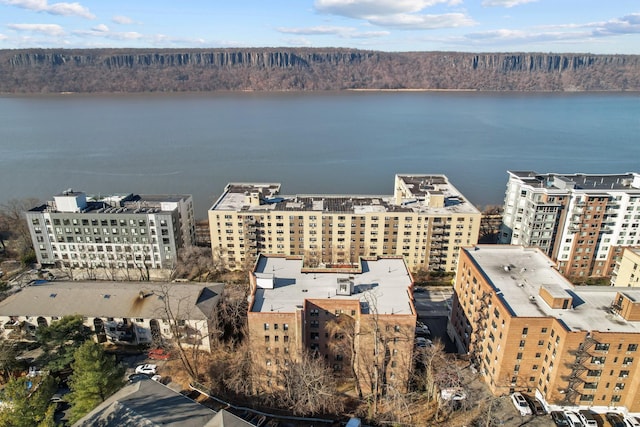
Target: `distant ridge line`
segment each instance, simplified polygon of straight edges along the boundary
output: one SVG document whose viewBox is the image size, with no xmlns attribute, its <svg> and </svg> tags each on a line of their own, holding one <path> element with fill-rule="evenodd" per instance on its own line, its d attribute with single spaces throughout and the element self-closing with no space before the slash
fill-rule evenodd
<svg viewBox="0 0 640 427">
<path fill-rule="evenodd" d="M 388 52 L 338 48 L 222 48 L 218 49 L 34 49 L 0 50 L 0 93 L 24 94 L 39 93 L 107 93 L 247 91 L 324 91 L 347 90 L 445 90 L 586 92 L 593 91 L 640 91 L 640 55 L 601 55 L 582 53 L 476 53 L 454 52 Z"/>
</svg>

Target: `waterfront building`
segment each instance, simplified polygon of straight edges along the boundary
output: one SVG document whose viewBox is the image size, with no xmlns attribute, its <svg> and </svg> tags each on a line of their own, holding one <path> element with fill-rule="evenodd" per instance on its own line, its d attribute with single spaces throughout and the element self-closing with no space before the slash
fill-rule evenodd
<svg viewBox="0 0 640 427">
<path fill-rule="evenodd" d="M 480 245 L 462 250 L 454 285 L 454 298 L 448 331 L 462 353 L 469 354 L 493 393 L 501 395 L 517 391 L 525 391 L 542 399 L 549 405 L 576 406 L 601 410 L 640 411 L 640 351 L 640 289 L 620 288 L 605 286 L 575 286 L 557 271 L 555 264 L 538 248 L 504 245 Z"/>
<path fill-rule="evenodd" d="M 351 266 L 306 268 L 301 257 L 278 255 L 260 255 L 250 276 L 251 290 L 248 312 L 248 333 L 256 374 L 254 387 L 267 390 L 278 386 L 281 369 L 299 358 L 303 351 L 309 352 L 322 360 L 338 374 L 355 375 L 365 395 L 373 393 L 372 380 L 379 379 L 378 387 L 391 387 L 406 392 L 412 366 L 415 331 L 417 316 L 412 297 L 412 277 L 402 257 L 362 257 L 357 265 Z"/>
<path fill-rule="evenodd" d="M 0 319 L 2 338 L 19 341 L 30 341 L 35 339 L 36 329 L 41 326 L 47 326 L 65 316 L 81 314 L 85 326 L 95 333 L 94 339 L 99 342 L 110 342 L 122 345 L 160 345 L 164 340 L 172 344 L 178 336 L 183 346 L 196 346 L 200 349 L 210 351 L 209 330 L 224 285 L 219 283 L 114 282 L 107 281 L 73 282 L 56 281 L 27 286 L 0 302 Z"/>
<path fill-rule="evenodd" d="M 622 255 L 616 264 L 611 280 L 611 286 L 628 287 L 640 287 L 640 249 L 636 248 L 625 248 Z"/>
<path fill-rule="evenodd" d="M 460 246 L 477 244 L 481 214 L 443 175 L 395 175 L 394 195 L 382 196 L 335 195 L 280 195 L 280 183 L 230 183 L 208 212 L 212 249 L 228 260 L 229 267 L 238 269 L 252 262 L 259 253 L 303 256 L 307 265 L 328 265 L 357 264 L 360 256 L 403 256 L 411 271 L 427 270 L 454 271 Z"/>
<path fill-rule="evenodd" d="M 195 223 L 192 197 L 188 195 L 150 195 L 122 194 L 89 196 L 82 192 L 68 190 L 55 196 L 53 200 L 33 208 L 26 213 L 27 221 L 38 263 L 44 266 L 50 265 L 89 272 L 91 277 L 102 276 L 112 279 L 117 277 L 147 279 L 162 270 L 167 271 L 174 267 L 179 249 L 195 243 Z"/>
<path fill-rule="evenodd" d="M 503 223 L 498 243 L 538 247 L 553 260 L 557 262 L 559 270 L 571 280 L 585 280 L 590 277 L 598 278 L 611 276 L 616 261 L 625 247 L 640 245 L 640 174 L 634 173 L 605 175 L 585 174 L 541 174 L 531 171 L 510 171 L 504 203 Z"/>
</svg>

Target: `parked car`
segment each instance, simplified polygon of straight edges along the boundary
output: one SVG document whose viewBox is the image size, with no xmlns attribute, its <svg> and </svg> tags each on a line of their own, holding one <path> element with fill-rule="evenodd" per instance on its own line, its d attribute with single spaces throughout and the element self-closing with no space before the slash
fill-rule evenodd
<svg viewBox="0 0 640 427">
<path fill-rule="evenodd" d="M 153 349 L 148 352 L 148 357 L 149 359 L 158 360 L 168 360 L 170 359 L 170 355 L 166 350 L 159 348 L 155 348 L 157 349 Z"/>
<path fill-rule="evenodd" d="M 624 419 L 621 415 L 613 412 L 606 412 L 605 416 L 607 420 L 611 425 L 613 427 L 627 427 L 625 424 Z"/>
<path fill-rule="evenodd" d="M 518 392 L 514 392 L 511 396 L 512 401 L 516 409 L 517 409 L 521 416 L 532 415 L 532 411 L 523 395 Z"/>
<path fill-rule="evenodd" d="M 533 414 L 538 415 L 546 415 L 547 413 L 544 407 L 535 397 L 531 397 L 527 395 L 523 395 L 531 409 Z"/>
<path fill-rule="evenodd" d="M 591 411 L 587 410 L 580 410 L 578 414 L 581 420 L 585 427 L 598 427 L 598 424 Z"/>
<path fill-rule="evenodd" d="M 640 427 L 640 421 L 638 418 L 630 416 L 628 416 L 624 418 L 624 421 L 627 427 Z"/>
<path fill-rule="evenodd" d="M 135 373 L 138 374 L 144 374 L 149 375 L 151 376 L 156 374 L 157 372 L 157 366 L 153 364 L 146 364 L 142 365 L 138 365 L 135 369 Z"/>
<path fill-rule="evenodd" d="M 420 348 L 424 348 L 429 347 L 433 345 L 433 342 L 430 340 L 423 337 L 416 337 L 415 340 L 415 346 Z"/>
<path fill-rule="evenodd" d="M 556 426 L 563 427 L 568 427 L 569 423 L 566 416 L 564 412 L 560 411 L 552 411 L 550 414 L 552 419 L 556 425 Z"/>
<path fill-rule="evenodd" d="M 565 411 L 565 413 L 564 413 L 566 417 L 570 427 L 584 427 L 584 426 L 577 413 L 569 411 Z"/>
<path fill-rule="evenodd" d="M 431 335 L 431 333 L 429 329 L 425 324 L 421 322 L 417 322 L 416 325 L 415 331 L 416 335 Z"/>
</svg>

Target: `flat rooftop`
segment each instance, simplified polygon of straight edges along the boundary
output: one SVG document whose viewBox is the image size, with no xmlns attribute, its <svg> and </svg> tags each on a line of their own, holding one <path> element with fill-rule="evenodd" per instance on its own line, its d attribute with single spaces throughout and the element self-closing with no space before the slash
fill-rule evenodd
<svg viewBox="0 0 640 427">
<path fill-rule="evenodd" d="M 610 309 L 617 292 L 622 292 L 633 299 L 640 300 L 640 289 L 620 288 L 605 286 L 574 286 L 555 269 L 555 264 L 538 249 L 506 245 L 479 245 L 473 248 L 463 249 L 480 268 L 493 286 L 497 295 L 515 317 L 554 317 L 560 320 L 571 330 L 626 332 L 640 332 L 640 322 L 630 322 L 615 314 Z M 569 296 L 574 300 L 570 309 L 552 309 L 539 295 L 540 287 L 545 287 L 554 297 Z"/>
<path fill-rule="evenodd" d="M 168 294 L 171 300 L 178 301 L 191 320 L 206 320 L 216 305 L 224 287 L 221 283 L 183 283 L 90 281 L 56 282 L 58 281 L 28 286 L 0 302 L 0 316 L 40 316 L 47 317 L 79 314 L 88 317 L 101 317 L 161 319 L 167 317 L 164 313 L 164 295 Z M 145 298 L 140 298 L 141 293 Z"/>
<path fill-rule="evenodd" d="M 95 195 L 69 190 L 56 195 L 55 197 L 73 197 L 86 195 L 86 205 L 79 211 L 84 214 L 116 214 L 128 213 L 132 214 L 145 213 L 172 212 L 175 208 L 175 204 L 190 199 L 191 195 L 178 194 L 142 195 L 130 193 L 97 194 Z M 28 210 L 31 212 L 67 212 L 58 209 L 54 200 Z"/>
<path fill-rule="evenodd" d="M 414 314 L 410 300 L 409 289 L 412 283 L 411 277 L 402 258 L 379 258 L 375 260 L 361 260 L 361 273 L 335 272 L 336 268 L 326 272 L 319 269 L 303 273 L 303 259 L 272 256 L 260 256 L 254 270 L 257 277 L 273 280 L 274 289 L 257 288 L 254 302 L 251 312 L 294 312 L 307 299 L 329 299 L 358 300 L 362 303 L 376 304 L 378 314 Z M 337 295 L 338 279 L 353 281 L 355 292 L 351 295 Z"/>
<path fill-rule="evenodd" d="M 571 174 L 549 173 L 545 174 L 541 174 L 534 171 L 508 171 L 512 176 L 516 177 L 522 182 L 535 187 L 545 188 L 549 190 L 563 190 L 570 188 L 587 192 L 604 192 L 613 190 L 622 191 L 635 191 L 640 192 L 639 181 L 640 176 L 636 173 L 612 174 L 585 174 L 581 173 Z"/>
<path fill-rule="evenodd" d="M 478 209 L 472 204 L 442 175 L 398 175 L 412 190 L 412 198 L 403 200 L 401 204 L 396 204 L 394 195 L 356 195 L 314 194 L 280 195 L 280 184 L 268 183 L 229 183 L 222 194 L 210 209 L 214 211 L 259 212 L 292 212 L 307 211 L 341 213 L 357 215 L 362 215 L 368 213 L 388 213 L 419 212 L 446 215 L 456 213 L 479 213 Z M 425 206 L 418 201 L 424 198 L 428 190 L 432 194 L 438 193 L 444 197 L 444 207 L 438 208 Z M 264 200 L 258 205 L 251 205 L 248 201 L 247 194 L 261 192 Z M 429 184 L 425 187 L 427 180 Z"/>
</svg>

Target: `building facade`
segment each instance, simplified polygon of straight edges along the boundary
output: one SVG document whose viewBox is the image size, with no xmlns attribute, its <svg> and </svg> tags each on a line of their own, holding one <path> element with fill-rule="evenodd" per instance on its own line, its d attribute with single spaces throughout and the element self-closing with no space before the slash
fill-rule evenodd
<svg viewBox="0 0 640 427">
<path fill-rule="evenodd" d="M 251 292 L 248 314 L 249 340 L 257 374 L 256 388 L 267 390 L 278 387 L 280 371 L 301 356 L 303 350 L 320 358 L 339 375 L 355 376 L 364 394 L 368 395 L 383 387 L 392 387 L 406 391 L 412 369 L 415 330 L 417 317 L 412 298 L 412 277 L 401 257 L 361 259 L 359 266 L 332 268 L 305 268 L 300 257 L 278 255 L 268 256 L 260 255 L 251 276 Z"/>
<path fill-rule="evenodd" d="M 230 183 L 208 212 L 212 249 L 221 253 L 228 260 L 230 268 L 239 268 L 253 261 L 258 253 L 304 256 L 308 265 L 333 264 L 357 264 L 360 256 L 403 256 L 412 271 L 425 270 L 455 271 L 457 256 L 460 247 L 477 243 L 481 213 L 442 175 L 396 175 L 393 196 L 323 195 L 302 195 L 288 196 L 280 195 L 280 184 L 258 184 Z"/>
<path fill-rule="evenodd" d="M 611 286 L 628 287 L 640 287 L 640 249 L 636 248 L 625 248 L 622 255 L 616 264 L 611 280 Z"/>
<path fill-rule="evenodd" d="M 448 330 L 461 352 L 469 354 L 494 394 L 501 395 L 515 391 L 526 391 L 539 397 L 550 405 L 567 406 L 640 413 L 640 351 L 640 289 L 619 288 L 604 286 L 574 286 L 556 270 L 555 265 L 540 249 L 503 245 L 479 245 L 462 251 L 454 286 L 455 294 Z"/>
<path fill-rule="evenodd" d="M 540 174 L 530 171 L 510 171 L 504 203 L 503 223 L 499 239 L 500 243 L 538 247 L 558 264 L 559 270 L 572 280 L 583 280 L 590 277 L 610 277 L 614 268 L 616 260 L 621 254 L 624 247 L 640 245 L 640 173 L 605 175 L 575 174 L 571 175 L 555 174 Z"/>
<path fill-rule="evenodd" d="M 149 271 L 172 268 L 177 259 L 177 251 L 181 248 L 195 243 L 195 223 L 192 197 L 188 195 L 146 195 L 124 194 L 105 196 L 88 196 L 84 193 L 68 190 L 55 196 L 53 200 L 25 212 L 38 263 L 88 271 L 102 271 L 115 279 L 124 271 L 132 272 L 140 271 L 149 276 Z"/>
<path fill-rule="evenodd" d="M 103 281 L 81 282 L 56 282 L 28 286 L 0 302 L 0 331 L 5 339 L 27 341 L 35 339 L 35 330 L 41 326 L 47 326 L 65 316 L 72 315 L 83 315 L 84 324 L 95 334 L 95 340 L 99 342 L 110 342 L 123 345 L 159 344 L 163 341 L 174 343 L 178 337 L 184 346 L 195 346 L 206 351 L 210 350 L 209 332 L 215 309 L 224 288 L 224 284 L 137 282 L 109 282 Z"/>
</svg>

